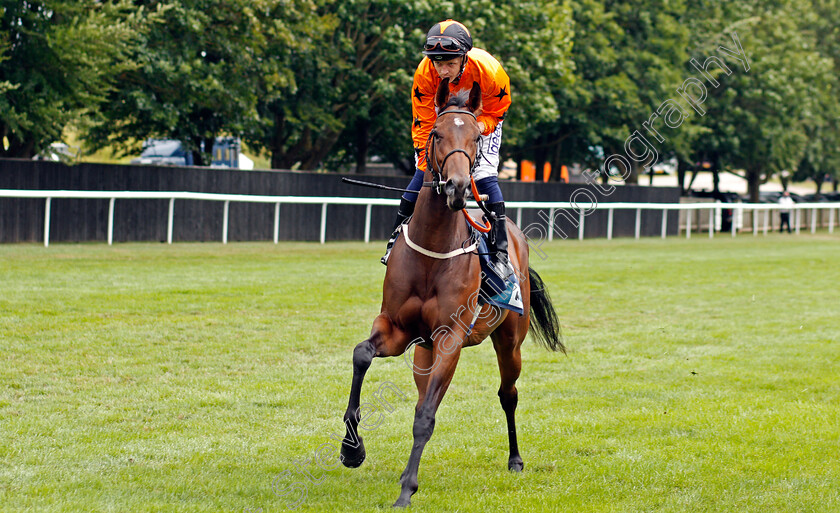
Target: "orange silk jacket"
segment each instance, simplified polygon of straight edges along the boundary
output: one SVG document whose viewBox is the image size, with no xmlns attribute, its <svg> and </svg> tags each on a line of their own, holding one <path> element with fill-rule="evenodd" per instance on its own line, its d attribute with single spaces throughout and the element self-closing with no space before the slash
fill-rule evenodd
<svg viewBox="0 0 840 513">
<path fill-rule="evenodd" d="M 468 52 L 468 59 L 458 84 L 450 84 L 451 93 L 469 90 L 474 82 L 478 82 L 482 92 L 482 114 L 476 119 L 485 125 L 484 136 L 492 133 L 503 118 L 511 103 L 510 79 L 499 62 L 487 52 L 476 47 Z M 412 92 L 412 112 L 413 116 L 412 135 L 418 169 L 426 171 L 425 149 L 428 137 L 437 116 L 433 98 L 441 81 L 430 59 L 424 57 L 415 71 Z"/>
</svg>

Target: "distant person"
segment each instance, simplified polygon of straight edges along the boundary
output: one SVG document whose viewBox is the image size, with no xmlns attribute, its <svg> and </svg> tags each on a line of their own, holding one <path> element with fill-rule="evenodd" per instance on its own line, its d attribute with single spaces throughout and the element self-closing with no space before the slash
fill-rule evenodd
<svg viewBox="0 0 840 513">
<path fill-rule="evenodd" d="M 790 213 L 794 203 L 788 191 L 784 191 L 778 202 L 780 206 L 780 217 L 781 221 L 780 228 L 780 232 L 783 232 L 786 224 L 788 233 L 791 233 L 790 218 Z"/>
</svg>

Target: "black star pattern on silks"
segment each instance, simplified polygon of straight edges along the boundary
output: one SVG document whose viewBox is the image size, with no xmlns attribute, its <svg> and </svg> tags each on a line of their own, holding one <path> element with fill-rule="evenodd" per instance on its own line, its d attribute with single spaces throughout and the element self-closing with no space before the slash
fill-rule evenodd
<svg viewBox="0 0 840 513">
<path fill-rule="evenodd" d="M 418 100 L 422 100 L 423 96 L 426 96 L 420 92 L 419 87 L 415 87 L 414 93 L 414 97 L 418 99 Z"/>
<path fill-rule="evenodd" d="M 414 127 L 418 127 L 417 128 L 421 127 L 421 122 L 419 118 L 415 118 L 413 123 Z"/>
<path fill-rule="evenodd" d="M 495 97 L 499 98 L 500 100 L 509 94 L 505 91 L 505 87 L 502 87 L 500 91 Z"/>
</svg>

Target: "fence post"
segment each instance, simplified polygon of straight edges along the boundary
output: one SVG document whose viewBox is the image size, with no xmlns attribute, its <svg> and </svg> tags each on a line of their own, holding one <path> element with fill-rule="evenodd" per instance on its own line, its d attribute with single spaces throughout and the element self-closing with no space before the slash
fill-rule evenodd
<svg viewBox="0 0 840 513">
<path fill-rule="evenodd" d="M 228 240 L 229 213 L 229 200 L 224 200 L 223 221 L 223 236 L 222 238 L 223 244 L 227 244 Z"/>
<path fill-rule="evenodd" d="M 278 244 L 279 240 L 279 220 L 280 202 L 276 202 L 275 205 L 274 217 L 274 221 L 273 240 L 274 244 Z"/>
<path fill-rule="evenodd" d="M 715 216 L 715 210 L 716 208 L 713 203 L 709 210 L 709 239 L 713 238 L 714 234 Z"/>
<path fill-rule="evenodd" d="M 766 236 L 768 232 L 770 213 L 770 209 L 766 209 L 764 212 L 764 233 L 762 233 Z"/>
<path fill-rule="evenodd" d="M 800 234 L 801 216 L 801 210 L 797 208 L 795 211 L 795 232 L 798 236 Z"/>
<path fill-rule="evenodd" d="M 667 230 L 667 216 L 668 212 L 664 207 L 662 210 L 661 238 L 664 239 L 666 238 Z"/>
<path fill-rule="evenodd" d="M 636 209 L 635 228 L 635 238 L 637 241 L 640 237 L 640 229 L 641 209 L 639 208 Z"/>
<path fill-rule="evenodd" d="M 175 198 L 170 198 L 168 211 L 167 232 L 167 244 L 172 244 L 173 238 L 173 230 L 174 210 L 174 206 Z"/>
<path fill-rule="evenodd" d="M 613 232 L 614 210 L 613 208 L 609 208 L 608 211 L 608 217 L 607 238 L 608 240 L 612 240 Z"/>
<path fill-rule="evenodd" d="M 692 224 L 692 220 L 691 222 L 692 217 L 694 214 L 695 210 L 690 210 L 686 212 L 686 238 L 689 239 L 691 238 Z"/>
<path fill-rule="evenodd" d="M 49 246 L 50 218 L 51 218 L 51 198 L 47 197 L 45 203 L 45 208 L 44 231 L 44 246 L 47 247 Z"/>
<path fill-rule="evenodd" d="M 579 230 L 578 239 L 583 241 L 584 237 L 584 226 L 585 218 L 582 208 L 579 212 Z"/>
<path fill-rule="evenodd" d="M 553 241 L 554 226 L 555 214 L 555 208 L 550 208 L 549 218 L 550 216 L 548 227 L 548 240 L 549 242 Z"/>
<path fill-rule="evenodd" d="M 833 233 L 834 218 L 834 208 L 830 208 L 829 211 L 829 224 L 828 231 L 829 233 Z"/>
<path fill-rule="evenodd" d="M 518 208 L 517 209 L 517 213 L 516 222 L 517 226 L 521 226 L 522 224 L 522 213 L 523 209 L 520 207 Z"/>
<path fill-rule="evenodd" d="M 734 238 L 736 235 L 736 214 L 737 210 L 734 207 L 730 210 L 732 211 L 731 218 L 731 236 Z"/>
<path fill-rule="evenodd" d="M 327 208 L 328 203 L 323 203 L 322 206 L 321 215 L 320 238 L 320 243 L 323 244 L 325 243 L 326 233 Z"/>
<path fill-rule="evenodd" d="M 366 206 L 365 222 L 364 237 L 364 243 L 369 243 L 370 241 L 371 217 L 372 207 L 371 203 Z"/>
<path fill-rule="evenodd" d="M 753 209 L 751 210 L 751 214 L 753 229 L 753 235 L 757 237 L 758 225 L 758 219 L 757 217 L 758 211 L 757 209 Z"/>
<path fill-rule="evenodd" d="M 115 198 L 111 198 L 109 202 L 108 225 L 107 242 L 109 246 L 113 244 L 113 234 L 114 216 Z"/>
<path fill-rule="evenodd" d="M 814 234 L 816 230 L 816 219 L 817 209 L 813 208 L 811 212 L 811 233 Z"/>
</svg>

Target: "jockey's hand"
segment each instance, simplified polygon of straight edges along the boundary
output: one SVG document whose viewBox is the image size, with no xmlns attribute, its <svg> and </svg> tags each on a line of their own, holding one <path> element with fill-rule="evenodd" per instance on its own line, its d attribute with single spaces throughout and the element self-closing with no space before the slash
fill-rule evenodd
<svg viewBox="0 0 840 513">
<path fill-rule="evenodd" d="M 483 121 L 479 121 L 478 124 L 479 129 L 481 134 L 484 134 L 486 127 Z"/>
</svg>

